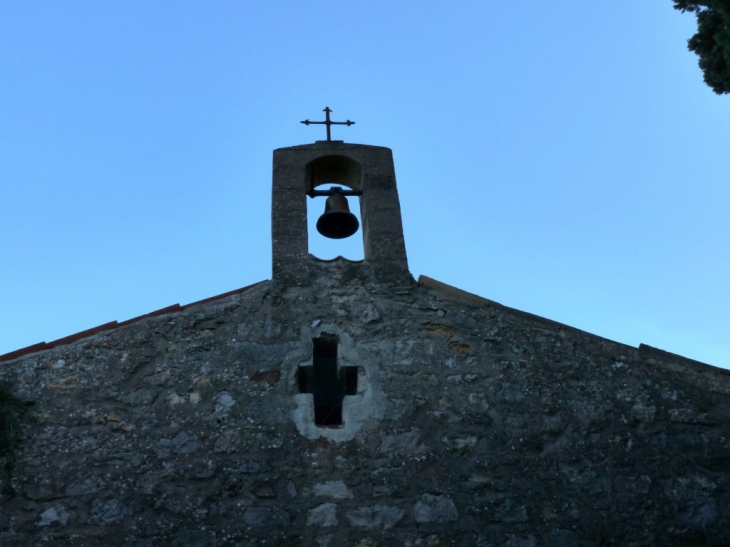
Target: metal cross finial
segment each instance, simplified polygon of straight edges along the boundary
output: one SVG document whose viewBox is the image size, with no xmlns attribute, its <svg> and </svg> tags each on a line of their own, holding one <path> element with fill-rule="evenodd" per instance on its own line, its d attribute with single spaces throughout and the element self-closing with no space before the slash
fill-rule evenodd
<svg viewBox="0 0 730 547">
<path fill-rule="evenodd" d="M 327 107 L 323 110 L 326 114 L 326 121 L 314 121 L 306 120 L 299 122 L 306 125 L 315 124 L 322 124 L 326 125 L 327 137 L 327 141 L 331 141 L 331 125 L 345 125 L 349 126 L 354 124 L 356 122 L 348 120 L 344 122 L 334 122 L 330 120 L 330 112 L 332 112 L 330 108 Z"/>
</svg>

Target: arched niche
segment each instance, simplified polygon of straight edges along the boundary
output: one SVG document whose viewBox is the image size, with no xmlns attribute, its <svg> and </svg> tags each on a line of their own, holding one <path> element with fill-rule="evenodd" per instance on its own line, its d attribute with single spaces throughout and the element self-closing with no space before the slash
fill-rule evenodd
<svg viewBox="0 0 730 547">
<path fill-rule="evenodd" d="M 330 183 L 343 185 L 353 190 L 360 191 L 362 183 L 362 167 L 358 162 L 348 157 L 340 155 L 328 155 L 317 158 L 306 165 L 306 191 L 309 192 L 313 190 L 318 186 Z"/>
</svg>

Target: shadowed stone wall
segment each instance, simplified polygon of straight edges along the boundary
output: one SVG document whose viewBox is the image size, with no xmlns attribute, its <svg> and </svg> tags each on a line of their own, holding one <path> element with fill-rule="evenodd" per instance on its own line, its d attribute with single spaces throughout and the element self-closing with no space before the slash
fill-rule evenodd
<svg viewBox="0 0 730 547">
<path fill-rule="evenodd" d="M 0 369 L 15 398 L 29 409 L 20 420 L 23 439 L 16 451 L 0 501 L 0 545 L 210 546 L 215 545 L 436 546 L 730 545 L 730 435 L 728 398 L 730 377 L 725 371 L 646 348 L 638 350 L 425 281 L 393 289 L 349 279 L 345 260 L 321 265 L 332 272 L 303 288 L 264 283 L 244 293 L 104 332 L 80 341 L 4 363 Z M 325 332 L 339 336 L 341 365 L 361 367 L 357 394 L 345 398 L 344 424 L 334 430 L 315 426 L 306 394 L 298 393 L 297 368 L 312 363 L 312 339 Z"/>
</svg>

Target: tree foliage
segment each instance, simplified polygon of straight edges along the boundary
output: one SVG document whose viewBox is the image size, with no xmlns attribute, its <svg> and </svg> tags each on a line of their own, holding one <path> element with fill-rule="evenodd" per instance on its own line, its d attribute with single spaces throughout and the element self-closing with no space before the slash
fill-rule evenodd
<svg viewBox="0 0 730 547">
<path fill-rule="evenodd" d="M 17 450 L 21 440 L 20 422 L 25 410 L 24 405 L 13 396 L 9 385 L 5 382 L 0 382 L 0 480 L 3 484 L 0 488 L 0 494 L 9 495 L 14 493 L 11 482 L 17 455 Z"/>
<path fill-rule="evenodd" d="M 694 12 L 697 18 L 698 32 L 688 40 L 688 49 L 699 56 L 699 65 L 703 72 L 705 82 L 716 94 L 730 93 L 730 0 L 674 0 L 674 8 L 684 12 Z"/>
</svg>

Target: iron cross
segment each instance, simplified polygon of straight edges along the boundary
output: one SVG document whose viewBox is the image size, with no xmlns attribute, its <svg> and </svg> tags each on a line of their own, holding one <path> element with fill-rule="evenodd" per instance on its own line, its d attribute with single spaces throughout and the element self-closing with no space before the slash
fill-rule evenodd
<svg viewBox="0 0 730 547">
<path fill-rule="evenodd" d="M 330 120 L 330 113 L 332 112 L 330 108 L 328 106 L 323 110 L 326 114 L 326 121 L 314 121 L 306 120 L 299 122 L 306 125 L 315 124 L 322 124 L 326 125 L 327 137 L 327 141 L 331 141 L 331 125 L 345 125 L 349 126 L 355 124 L 355 122 L 348 120 L 344 122 L 334 122 Z"/>
</svg>

